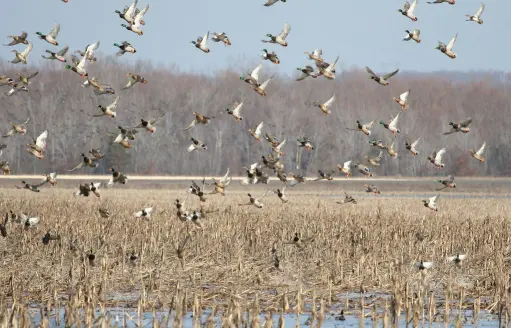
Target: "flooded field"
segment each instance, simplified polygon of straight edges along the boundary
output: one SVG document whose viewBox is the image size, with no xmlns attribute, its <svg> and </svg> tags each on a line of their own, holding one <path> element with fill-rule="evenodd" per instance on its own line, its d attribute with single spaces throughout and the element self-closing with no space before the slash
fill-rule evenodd
<svg viewBox="0 0 511 328">
<path fill-rule="evenodd" d="M 175 179 L 131 177 L 127 185 L 100 190 L 100 196 L 78 197 L 73 195 L 80 183 L 106 181 L 108 177 L 62 177 L 54 188 L 45 184 L 38 193 L 14 188 L 18 180 L 38 181 L 41 177 L 12 177 L 0 179 L 0 209 L 8 218 L 0 240 L 0 327 L 60 326 L 177 327 L 273 327 L 319 326 L 324 327 L 400 327 L 413 326 L 500 327 L 510 320 L 511 222 L 507 216 L 511 211 L 509 179 L 456 179 L 457 188 L 438 191 L 435 179 L 338 179 L 333 181 L 309 182 L 287 190 L 288 202 L 284 203 L 272 192 L 262 199 L 263 207 L 247 206 L 249 192 L 259 196 L 269 188 L 279 188 L 280 182 L 272 181 L 267 185 L 241 186 L 236 179 L 226 190 L 226 196 L 206 194 L 213 188 L 206 185 L 205 202 L 187 192 L 192 177 Z M 421 200 L 437 193 L 441 194 L 437 213 L 424 207 Z M 177 215 L 176 198 L 185 206 L 180 211 L 202 213 L 198 220 Z M 150 218 L 135 217 L 136 212 L 148 207 L 155 208 Z M 34 226 L 22 223 L 21 213 L 40 219 Z M 378 185 L 381 195 L 364 192 L 365 183 Z M 345 192 L 353 196 L 358 204 L 339 204 Z M 448 257 L 466 254 L 466 259 L 457 263 Z M 109 211 L 109 218 L 101 216 L 100 209 Z M 420 261 L 433 264 L 420 270 Z"/>
</svg>

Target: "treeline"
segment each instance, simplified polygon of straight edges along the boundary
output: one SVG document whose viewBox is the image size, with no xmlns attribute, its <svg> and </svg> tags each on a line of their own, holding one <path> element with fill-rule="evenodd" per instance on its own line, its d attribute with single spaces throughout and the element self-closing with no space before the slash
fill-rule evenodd
<svg viewBox="0 0 511 328">
<path fill-rule="evenodd" d="M 8 145 L 0 160 L 8 160 L 15 174 L 40 174 L 51 171 L 65 172 L 79 163 L 81 153 L 98 147 L 107 155 L 98 169 L 83 168 L 74 173 L 105 173 L 110 165 L 128 173 L 178 175 L 220 175 L 229 167 L 234 175 L 243 173 L 242 167 L 257 161 L 270 150 L 265 142 L 258 144 L 247 131 L 264 121 L 263 132 L 275 133 L 281 140 L 288 137 L 285 154 L 286 171 L 313 174 L 317 169 L 328 170 L 348 160 L 364 162 L 364 155 L 377 156 L 378 149 L 368 144 L 369 138 L 361 133 L 345 129 L 355 127 L 356 120 L 366 123 L 375 120 L 371 138 L 392 142 L 393 135 L 379 124 L 380 120 L 388 121 L 402 109 L 391 99 L 411 88 L 410 107 L 400 115 L 398 127 L 402 132 L 396 137 L 397 160 L 385 155 L 381 167 L 374 170 L 376 176 L 415 176 L 438 175 L 438 171 L 426 158 L 432 151 L 447 147 L 442 174 L 502 176 L 511 174 L 510 122 L 511 100 L 508 74 L 465 74 L 455 79 L 449 77 L 452 73 L 422 74 L 401 72 L 391 79 L 391 86 L 383 87 L 371 81 L 362 69 L 339 72 L 335 81 L 318 78 L 296 82 L 289 76 L 276 76 L 267 89 L 267 97 L 261 97 L 239 78 L 245 71 L 252 70 L 257 64 L 250 64 L 238 71 L 221 71 L 212 76 L 183 73 L 172 67 L 155 67 L 149 62 L 139 62 L 132 66 L 120 65 L 110 57 L 89 66 L 89 74 L 116 89 L 116 95 L 95 96 L 91 88 L 83 88 L 78 75 L 56 64 L 39 67 L 28 67 L 0 64 L 0 73 L 14 77 L 22 67 L 27 72 L 40 71 L 29 86 L 30 91 L 7 97 L 8 86 L 0 89 L 1 132 L 5 134 L 10 129 L 9 121 L 20 123 L 31 116 L 27 136 L 18 135 L 1 140 Z M 117 125 L 137 125 L 140 120 L 157 117 L 164 113 L 164 117 L 153 135 L 141 129 L 131 149 L 126 150 L 113 143 L 107 132 L 118 133 Z M 49 130 L 48 147 L 45 160 L 38 160 L 25 151 L 25 144 L 45 130 Z M 118 94 L 120 98 L 116 119 L 90 117 L 100 109 L 96 106 L 110 104 Z M 470 115 L 473 119 L 470 134 L 441 135 L 449 129 L 448 123 L 462 121 Z M 301 154 L 300 170 L 296 169 L 297 144 L 296 137 L 309 137 L 316 149 Z M 182 131 L 193 119 L 193 111 L 214 117 L 208 126 L 199 125 L 188 131 Z M 237 123 L 224 109 L 236 101 L 245 101 L 242 111 L 243 121 Z M 127 82 L 126 72 L 137 73 L 148 79 L 149 84 L 138 84 L 127 90 L 120 90 Z M 310 105 L 311 101 L 327 101 L 334 93 L 336 97 L 329 117 Z M 470 157 L 469 148 L 478 149 L 485 140 L 488 144 L 485 163 L 481 164 Z M 412 139 L 421 138 L 418 149 L 421 155 L 414 157 L 404 148 L 405 137 Z M 208 147 L 208 151 L 187 153 L 191 136 L 203 141 Z M 260 75 L 262 81 L 274 73 L 266 63 Z"/>
</svg>

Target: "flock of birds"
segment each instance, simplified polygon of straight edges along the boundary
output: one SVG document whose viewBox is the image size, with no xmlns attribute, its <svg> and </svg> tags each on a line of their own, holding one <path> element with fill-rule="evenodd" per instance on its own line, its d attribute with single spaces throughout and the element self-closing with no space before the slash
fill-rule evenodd
<svg viewBox="0 0 511 328">
<path fill-rule="evenodd" d="M 263 133 L 264 121 L 248 131 L 258 144 L 264 140 L 271 150 L 269 154 L 261 156 L 261 160 L 243 169 L 246 173 L 241 185 L 268 184 L 271 172 L 283 183 L 283 187 L 272 191 L 285 204 L 289 200 L 285 192 L 286 188 L 293 188 L 308 181 L 304 176 L 297 174 L 286 175 L 282 161 L 287 138 L 281 140 L 271 133 Z M 394 141 L 390 144 L 380 140 L 368 140 L 369 144 L 380 149 L 379 156 L 366 156 L 367 165 L 359 162 L 354 165 L 352 159 L 337 167 L 346 179 L 352 175 L 352 167 L 367 178 L 373 176 L 372 167 L 379 167 L 384 151 L 394 160 L 399 156 L 395 148 L 396 138 L 401 132 L 398 126 L 399 116 L 409 108 L 410 89 L 392 99 L 399 105 L 401 111 L 388 122 L 380 121 L 381 125 L 391 133 Z M 85 80 L 82 86 L 93 90 L 96 95 L 114 95 L 115 91 L 110 85 L 101 83 L 98 78 L 89 76 L 87 69 L 87 64 L 96 62 L 95 52 L 100 45 L 98 41 L 86 46 L 84 51 L 77 50 L 71 57 L 71 65 L 64 66 Z M 334 81 L 337 73 L 335 69 L 339 56 L 329 63 L 324 60 L 322 50 L 317 49 L 305 55 L 315 64 L 296 69 L 302 74 L 295 80 L 301 81 L 309 77 L 314 78 L 322 77 Z M 118 132 L 112 134 L 114 143 L 126 149 L 130 149 L 140 128 L 153 134 L 163 115 L 154 119 L 141 119 L 139 124 L 131 126 L 117 126 Z M 127 23 L 120 25 L 139 36 L 143 35 L 144 17 L 149 9 L 149 4 L 141 10 L 137 8 L 137 0 L 116 14 Z M 198 196 L 200 202 L 206 202 L 205 185 L 211 185 L 214 189 L 209 194 L 224 194 L 232 179 L 228 169 L 224 177 L 209 184 L 203 179 L 201 186 L 193 181 L 187 193 Z M 4 75 L 0 76 L 0 86 L 11 86 L 7 95 L 11 96 L 21 91 L 27 92 L 30 81 L 39 73 L 25 74 L 20 73 L 16 80 Z M 260 73 L 264 65 L 260 64 L 254 70 L 239 78 L 259 95 L 265 96 L 273 75 L 260 84 Z M 28 34 L 24 32 L 17 36 L 9 36 L 13 41 L 5 46 L 28 45 L 21 53 L 14 49 L 15 58 L 10 62 L 27 64 L 33 45 L 27 40 Z M 202 206 L 196 211 L 185 211 L 185 202 L 177 199 L 175 203 L 178 218 L 184 221 L 190 221 L 200 226 L 200 220 L 208 214 Z M 47 148 L 48 129 L 28 144 L 27 151 L 38 159 L 44 159 Z M 70 172 L 88 167 L 96 168 L 104 156 L 99 149 L 91 149 L 88 154 L 81 153 L 82 160 Z M 291 26 L 286 22 L 282 31 L 278 35 L 266 34 L 267 38 L 261 42 L 271 45 L 287 47 Z M 30 184 L 23 180 L 18 188 L 38 192 L 44 184 L 55 186 L 57 182 L 57 172 L 51 172 L 39 184 Z M 376 74 L 370 67 L 365 67 L 370 79 L 383 86 L 388 86 L 392 77 L 398 73 L 399 69 L 387 74 Z M 79 196 L 100 195 L 101 182 L 91 183 L 81 184 L 75 194 Z M 107 106 L 99 105 L 100 111 L 90 116 L 115 118 L 119 95 Z M 469 133 L 472 120 L 469 116 L 462 123 L 449 122 L 450 130 L 443 134 Z M 26 134 L 30 118 L 21 123 L 10 122 L 12 128 L 2 137 L 6 138 Z M 53 46 L 58 46 L 57 38 L 60 30 L 58 22 L 48 34 L 36 33 L 39 38 Z M 46 50 L 47 56 L 42 58 L 67 63 L 66 55 L 69 49 L 67 45 L 58 51 Z M 207 126 L 213 118 L 193 111 L 194 120 L 183 130 L 187 131 L 198 125 Z M 126 174 L 110 168 L 112 175 L 105 187 L 111 187 L 115 184 L 127 184 L 128 178 Z M 415 11 L 419 0 L 414 0 L 411 4 L 407 1 L 400 13 L 414 22 L 418 21 Z M 208 44 L 210 31 L 190 42 L 198 49 L 207 54 L 211 51 Z M 442 159 L 447 150 L 443 147 L 426 158 L 439 170 L 445 166 Z M 457 38 L 457 34 L 447 45 L 439 41 L 436 48 L 452 59 L 457 58 L 453 48 Z M 224 110 L 238 122 L 243 120 L 241 112 L 244 102 L 240 101 L 229 106 Z M 325 102 L 312 102 L 312 106 L 319 108 L 325 115 L 329 115 L 335 99 L 335 94 Z M 113 44 L 119 49 L 117 57 L 127 53 L 136 54 L 136 48 L 127 41 Z M 353 129 L 370 137 L 375 121 L 364 124 L 357 120 Z M 239 205 L 251 205 L 257 208 L 263 208 L 262 199 L 272 190 L 268 190 L 256 198 L 249 193 L 247 203 Z M 127 73 L 129 80 L 123 90 L 129 89 L 137 83 L 146 84 L 147 80 L 138 74 Z M 304 136 L 297 138 L 297 146 L 306 151 L 314 151 L 313 141 Z M 277 53 L 263 48 L 261 58 L 275 64 L 281 63 Z M 231 41 L 226 33 L 212 33 L 211 41 L 230 46 Z M 207 145 L 192 136 L 188 152 L 207 150 Z M 403 145 L 414 156 L 419 154 L 418 148 L 419 138 L 412 142 L 407 137 Z M 29 227 L 38 223 L 40 219 L 23 214 L 15 217 Z M 405 41 L 421 42 L 419 28 L 412 31 L 406 30 Z M 336 170 L 324 171 L 318 170 L 318 177 L 312 181 L 332 180 Z M 423 200 L 423 206 L 438 212 L 437 203 L 439 195 Z M 449 175 L 445 180 L 437 180 L 442 186 L 439 190 L 456 187 L 453 176 Z M 469 150 L 472 156 L 481 163 L 485 161 L 483 154 L 486 148 L 485 142 L 478 151 Z M 474 15 L 466 15 L 469 21 L 483 23 L 481 16 L 484 10 L 484 3 Z M 155 208 L 149 207 L 137 212 L 134 216 L 149 218 Z M 12 173 L 8 161 L 0 161 L 0 168 L 4 175 Z M 376 185 L 364 185 L 368 193 L 381 194 Z M 356 203 L 356 199 L 345 193 L 345 198 L 337 203 Z M 454 6 L 456 0 L 435 0 L 432 4 L 447 3 Z M 100 215 L 105 218 L 110 216 L 108 209 L 100 208 Z M 280 0 L 268 0 L 263 6 L 272 6 Z M 421 262 L 419 268 L 427 268 L 430 264 Z M 452 261 L 460 261 L 465 257 L 458 255 Z M 0 150 L 8 146 L 2 143 Z"/>
</svg>

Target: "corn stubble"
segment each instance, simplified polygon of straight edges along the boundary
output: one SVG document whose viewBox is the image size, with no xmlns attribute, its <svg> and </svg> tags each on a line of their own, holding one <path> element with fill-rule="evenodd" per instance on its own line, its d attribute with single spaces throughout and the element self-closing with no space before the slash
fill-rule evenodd
<svg viewBox="0 0 511 328">
<path fill-rule="evenodd" d="M 363 320 L 373 320 L 375 326 L 391 327 L 406 321 L 414 326 L 435 322 L 444 322 L 459 326 L 465 323 L 474 323 L 488 315 L 507 324 L 511 313 L 509 271 L 511 264 L 511 224 L 506 215 L 511 208 L 509 200 L 474 200 L 444 199 L 438 212 L 429 211 L 417 200 L 363 198 L 357 205 L 337 205 L 332 198 L 313 197 L 290 193 L 290 201 L 283 205 L 277 197 L 265 199 L 265 209 L 236 206 L 245 199 L 244 193 L 231 193 L 226 196 L 209 196 L 204 204 L 192 198 L 186 204 L 189 211 L 201 206 L 214 211 L 201 221 L 201 227 L 178 219 L 172 200 L 186 197 L 185 192 L 165 191 L 105 190 L 100 200 L 71 197 L 71 190 L 58 190 L 46 195 L 36 195 L 3 189 L 0 193 L 0 207 L 5 213 L 11 209 L 16 213 L 36 210 L 41 219 L 37 226 L 27 229 L 13 222 L 6 223 L 7 235 L 0 238 L 2 269 L 0 273 L 0 327 L 34 327 L 34 316 L 41 318 L 39 325 L 45 327 L 60 325 L 112 326 L 143 325 L 144 313 L 152 313 L 152 326 L 182 327 L 186 315 L 193 314 L 193 327 L 238 327 L 242 325 L 253 327 L 283 327 L 290 314 L 307 314 L 309 324 L 320 327 L 324 320 L 338 318 L 339 312 Z M 132 214 L 150 203 L 159 205 L 150 219 L 135 218 Z M 461 265 L 449 264 L 445 257 L 458 253 L 469 254 Z M 420 260 L 434 261 L 434 267 L 420 271 L 413 265 Z M 121 314 L 111 314 L 109 310 L 114 307 L 129 309 Z M 99 208 L 107 208 L 111 215 L 106 219 L 99 214 Z M 41 240 L 47 233 L 53 237 L 45 244 Z M 345 295 L 354 292 L 359 295 L 351 299 Z M 34 314 L 34 303 L 39 307 L 38 315 Z"/>
</svg>

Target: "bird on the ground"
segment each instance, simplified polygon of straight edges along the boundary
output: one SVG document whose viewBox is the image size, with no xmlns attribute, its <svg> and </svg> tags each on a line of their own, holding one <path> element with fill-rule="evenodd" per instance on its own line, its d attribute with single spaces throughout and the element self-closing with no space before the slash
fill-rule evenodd
<svg viewBox="0 0 511 328">
<path fill-rule="evenodd" d="M 423 270 L 431 268 L 433 266 L 433 262 L 425 262 L 421 260 L 420 262 L 415 263 L 415 267 L 420 270 L 422 271 Z"/>
<path fill-rule="evenodd" d="M 145 208 L 135 213 L 135 217 L 140 218 L 140 217 L 145 218 L 150 218 L 153 211 L 153 207 L 147 207 L 149 208 Z"/>
</svg>

